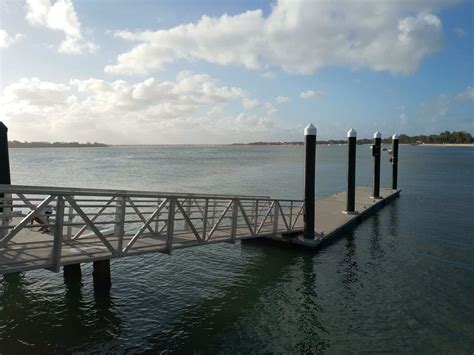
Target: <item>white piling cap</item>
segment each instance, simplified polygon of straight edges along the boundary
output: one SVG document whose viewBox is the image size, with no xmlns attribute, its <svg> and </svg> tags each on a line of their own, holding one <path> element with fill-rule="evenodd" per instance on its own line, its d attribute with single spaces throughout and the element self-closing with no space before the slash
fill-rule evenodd
<svg viewBox="0 0 474 355">
<path fill-rule="evenodd" d="M 351 128 L 347 133 L 347 137 L 349 138 L 352 137 L 356 137 L 357 135 L 357 131 L 355 129 Z"/>
<path fill-rule="evenodd" d="M 393 133 L 392 139 L 394 140 L 399 139 L 399 136 L 396 132 L 394 135 Z"/>
<path fill-rule="evenodd" d="M 305 126 L 304 134 L 305 136 L 308 135 L 316 135 L 317 133 L 317 129 L 313 124 L 309 124 L 306 128 Z"/>
<path fill-rule="evenodd" d="M 373 137 L 376 138 L 381 138 L 382 136 L 381 132 L 377 131 L 375 132 Z"/>
</svg>

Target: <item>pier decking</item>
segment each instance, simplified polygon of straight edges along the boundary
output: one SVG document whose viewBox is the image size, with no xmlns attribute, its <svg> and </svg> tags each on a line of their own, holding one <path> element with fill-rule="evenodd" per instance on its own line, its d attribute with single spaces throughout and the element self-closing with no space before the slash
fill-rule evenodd
<svg viewBox="0 0 474 355">
<path fill-rule="evenodd" d="M 381 189 L 380 199 L 371 199 L 371 187 L 357 187 L 355 205 L 358 214 L 343 214 L 346 198 L 345 193 L 339 193 L 316 201 L 315 215 L 316 225 L 316 236 L 314 240 L 303 238 L 303 200 L 277 200 L 266 197 L 159 193 L 148 192 L 58 188 L 0 185 L 0 193 L 5 194 L 3 221 L 0 232 L 0 274 L 44 268 L 59 271 L 61 266 L 156 252 L 170 254 L 171 250 L 246 239 L 268 238 L 277 241 L 315 247 L 336 236 L 345 229 L 353 226 L 399 195 L 399 190 Z M 43 224 L 30 224 L 34 217 L 40 216 L 40 210 L 46 206 L 55 207 L 49 221 L 44 220 Z M 50 229 L 46 234 L 39 231 L 42 226 Z"/>
</svg>

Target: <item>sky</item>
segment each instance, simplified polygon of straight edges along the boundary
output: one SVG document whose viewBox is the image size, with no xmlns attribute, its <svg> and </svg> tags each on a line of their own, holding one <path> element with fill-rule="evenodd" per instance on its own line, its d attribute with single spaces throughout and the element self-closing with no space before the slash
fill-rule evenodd
<svg viewBox="0 0 474 355">
<path fill-rule="evenodd" d="M 318 139 L 343 139 L 350 128 L 355 128 L 360 138 L 371 137 L 377 129 L 386 137 L 394 133 L 417 134 L 437 134 L 446 130 L 462 130 L 474 134 L 474 1 L 438 0 L 401 1 L 389 0 L 300 0 L 261 1 L 123 0 L 0 0 L 0 118 L 9 128 L 9 140 L 34 141 L 95 141 L 112 144 L 213 144 L 261 141 L 302 141 L 305 126 L 312 122 L 318 129 Z"/>
</svg>

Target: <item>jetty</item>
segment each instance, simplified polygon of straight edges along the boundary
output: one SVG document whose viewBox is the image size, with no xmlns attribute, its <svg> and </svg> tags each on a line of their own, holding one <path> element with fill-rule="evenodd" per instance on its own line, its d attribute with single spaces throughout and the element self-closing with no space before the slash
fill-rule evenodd
<svg viewBox="0 0 474 355">
<path fill-rule="evenodd" d="M 400 191 L 397 187 L 398 163 L 398 135 L 393 135 L 392 178 L 392 187 L 380 188 L 380 158 L 381 134 L 376 131 L 372 148 L 374 159 L 374 186 L 355 187 L 356 154 L 356 131 L 351 129 L 348 133 L 347 190 L 325 198 L 315 200 L 316 138 L 316 128 L 310 124 L 305 130 L 305 194 L 303 199 L 278 199 L 267 196 L 183 193 L 75 188 L 61 187 L 11 185 L 7 133 L 7 128 L 0 122 L 0 275 L 38 269 L 47 269 L 58 273 L 63 268 L 65 276 L 80 275 L 81 263 L 94 263 L 94 285 L 107 288 L 111 286 L 110 260 L 150 253 L 161 253 L 170 254 L 177 249 L 206 246 L 215 243 L 234 243 L 239 240 L 267 240 L 280 243 L 283 248 L 290 245 L 306 248 L 317 249 L 354 227 L 400 195 Z"/>
</svg>

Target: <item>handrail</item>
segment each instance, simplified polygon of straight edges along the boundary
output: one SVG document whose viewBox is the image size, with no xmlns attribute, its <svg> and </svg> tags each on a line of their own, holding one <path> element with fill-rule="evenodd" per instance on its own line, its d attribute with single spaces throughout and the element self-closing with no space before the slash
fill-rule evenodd
<svg viewBox="0 0 474 355">
<path fill-rule="evenodd" d="M 40 186 L 18 185 L 8 185 L 0 184 L 0 193 L 42 194 L 85 196 L 106 196 L 154 198 L 161 197 L 187 198 L 191 197 L 196 198 L 211 198 L 221 200 L 225 200 L 230 198 L 234 199 L 236 198 L 245 201 L 265 200 L 276 201 L 289 202 L 293 201 L 297 202 L 301 202 L 304 200 L 292 199 L 273 199 L 268 196 L 258 195 L 245 195 L 223 194 L 195 193 L 167 192 L 163 192 L 145 191 L 101 189 L 85 188 L 63 187 Z"/>
<path fill-rule="evenodd" d="M 270 196 L 260 195 L 249 195 L 227 194 L 194 193 L 174 192 L 145 191 L 135 190 L 109 189 L 86 188 L 66 187 L 39 186 L 23 185 L 8 185 L 0 184 L 0 193 L 11 193 L 20 192 L 26 194 L 72 194 L 84 196 L 110 196 L 115 195 L 120 196 L 143 197 L 171 196 L 176 197 L 214 197 L 233 198 L 268 199 Z"/>
</svg>

